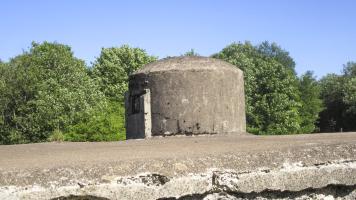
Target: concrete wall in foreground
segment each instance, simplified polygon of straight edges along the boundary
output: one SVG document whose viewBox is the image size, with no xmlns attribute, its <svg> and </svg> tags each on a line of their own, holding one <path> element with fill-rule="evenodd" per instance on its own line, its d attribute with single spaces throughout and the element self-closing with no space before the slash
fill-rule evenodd
<svg viewBox="0 0 356 200">
<path fill-rule="evenodd" d="M 350 199 L 356 199 L 356 133 L 343 133 L 341 134 L 330 134 L 287 136 L 275 136 L 265 137 L 247 136 L 233 137 L 225 135 L 219 136 L 206 136 L 167 138 L 161 138 L 149 140 L 134 140 L 117 143 L 67 143 L 59 144 L 55 143 L 6 146 L 0 146 L 0 199 L 13 200 L 23 199 L 28 200 L 39 200 L 58 199 L 62 200 L 87 199 L 91 200 L 124 199 L 150 200 L 163 199 L 169 200 L 178 199 L 216 200 L 221 199 Z"/>
</svg>

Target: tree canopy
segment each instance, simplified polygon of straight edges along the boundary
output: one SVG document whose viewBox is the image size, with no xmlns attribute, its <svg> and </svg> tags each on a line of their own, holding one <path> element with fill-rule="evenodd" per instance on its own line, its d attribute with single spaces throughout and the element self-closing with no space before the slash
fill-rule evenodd
<svg viewBox="0 0 356 200">
<path fill-rule="evenodd" d="M 86 73 L 86 67 L 83 61 L 74 57 L 70 47 L 62 44 L 44 42 L 43 44 L 33 43 L 30 50 L 14 58 L 1 69 L 2 90 L 5 90 L 0 97 L 3 122 L 1 125 L 2 135 L 2 143 L 21 143 L 45 141 L 55 130 L 60 131 L 65 131 L 68 126 L 75 124 L 87 116 L 94 107 L 101 107 L 105 106 L 105 101 L 104 96 Z"/>
<path fill-rule="evenodd" d="M 103 48 L 99 57 L 95 62 L 91 71 L 91 75 L 98 83 L 101 91 L 108 97 L 116 101 L 123 101 L 123 96 L 124 92 L 128 90 L 128 79 L 129 75 L 146 64 L 154 61 L 158 58 L 148 55 L 143 49 L 137 48 L 133 48 L 127 45 L 120 46 L 122 47 Z"/>
<path fill-rule="evenodd" d="M 127 45 L 119 47 L 103 48 L 100 55 L 94 63 L 92 68 L 88 69 L 87 72 L 100 90 L 104 95 L 108 106 L 103 110 L 99 108 L 92 112 L 92 116 L 76 124 L 69 127 L 66 135 L 68 140 L 75 141 L 100 141 L 121 140 L 125 138 L 125 115 L 123 98 L 124 100 L 124 92 L 126 92 L 128 88 L 128 81 L 129 75 L 146 64 L 156 60 L 156 57 L 148 55 L 143 49 L 133 48 Z"/>
<path fill-rule="evenodd" d="M 301 119 L 301 133 L 309 133 L 314 132 L 317 128 L 316 124 L 319 118 L 319 114 L 323 109 L 323 103 L 320 97 L 321 93 L 321 89 L 318 82 L 311 71 L 307 71 L 306 73 L 302 75 L 299 79 L 299 88 L 300 94 L 301 106 L 299 110 Z"/>
<path fill-rule="evenodd" d="M 234 43 L 226 47 L 220 52 L 212 57 L 223 59 L 235 65 L 244 71 L 246 99 L 246 109 L 247 125 L 248 131 L 257 134 L 287 134 L 298 133 L 300 130 L 300 119 L 298 110 L 300 106 L 299 97 L 299 93 L 297 85 L 297 80 L 289 66 L 284 65 L 279 60 L 283 57 L 269 52 L 276 52 L 275 45 L 261 44 L 264 46 L 254 46 L 248 42 L 243 43 Z M 283 52 L 281 49 L 279 52 Z"/>
<path fill-rule="evenodd" d="M 87 66 L 83 60 L 76 58 L 68 45 L 48 42 L 38 43 L 34 42 L 28 50 L 6 62 L 0 61 L 0 144 L 7 144 L 65 140 L 70 141 L 108 141 L 125 139 L 125 124 L 123 99 L 128 87 L 128 79 L 130 74 L 149 63 L 155 61 L 157 57 L 147 54 L 145 50 L 124 45 L 119 47 L 102 48 L 100 55 L 91 66 Z M 224 60 L 238 67 L 244 72 L 247 125 L 248 132 L 256 134 L 289 134 L 319 132 L 356 131 L 356 62 L 348 62 L 344 66 L 342 75 L 329 74 L 319 80 L 314 77 L 313 72 L 308 71 L 298 77 L 295 71 L 295 63 L 289 52 L 283 49 L 276 43 L 264 42 L 254 46 L 249 42 L 230 44 L 211 57 Z M 182 56 L 199 56 L 193 49 Z"/>
<path fill-rule="evenodd" d="M 199 54 L 193 49 L 190 50 L 183 54 L 183 56 L 199 56 Z"/>
<path fill-rule="evenodd" d="M 344 67 L 343 73 L 342 75 L 330 74 L 324 77 L 320 80 L 321 92 L 322 99 L 326 108 L 323 112 L 320 113 L 320 117 L 321 119 L 319 125 L 320 129 L 324 132 L 345 131 L 352 131 L 356 130 L 356 124 L 354 123 L 356 120 L 356 63 L 352 62 L 348 62 Z"/>
</svg>

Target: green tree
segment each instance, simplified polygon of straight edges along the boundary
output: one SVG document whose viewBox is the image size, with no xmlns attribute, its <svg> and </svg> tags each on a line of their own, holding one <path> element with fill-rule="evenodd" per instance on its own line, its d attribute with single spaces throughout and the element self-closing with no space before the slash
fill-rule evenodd
<svg viewBox="0 0 356 200">
<path fill-rule="evenodd" d="M 356 125 L 355 123 L 356 119 L 356 63 L 352 62 L 348 62 L 344 67 L 343 74 L 341 75 L 329 74 L 321 79 L 320 84 L 322 88 L 322 96 L 323 102 L 326 108 L 323 112 L 320 113 L 320 129 L 324 132 L 331 132 L 343 130 L 344 131 L 356 131 Z"/>
<path fill-rule="evenodd" d="M 349 105 L 349 107 L 347 111 L 348 113 L 356 115 L 356 63 L 354 62 L 348 62 L 344 67 L 345 87 L 345 97 L 344 99 L 345 103 Z"/>
<path fill-rule="evenodd" d="M 257 134 L 290 134 L 300 132 L 300 121 L 299 110 L 300 106 L 299 97 L 299 93 L 297 85 L 297 79 L 292 70 L 281 63 L 273 57 L 261 52 L 258 47 L 253 46 L 248 42 L 243 43 L 234 43 L 226 47 L 220 52 L 212 57 L 222 59 L 235 65 L 244 71 L 246 99 L 246 106 L 247 128 L 249 132 Z"/>
<path fill-rule="evenodd" d="M 308 133 L 316 131 L 316 123 L 319 117 L 319 113 L 323 110 L 323 104 L 320 95 L 321 90 L 318 82 L 311 71 L 308 71 L 300 77 L 299 82 L 299 87 L 301 103 L 302 105 L 299 110 L 301 118 L 301 132 L 304 133 Z"/>
<path fill-rule="evenodd" d="M 156 60 L 156 57 L 148 55 L 143 49 L 137 48 L 133 48 L 127 45 L 120 46 L 122 47 L 103 48 L 100 55 L 95 62 L 89 72 L 90 76 L 97 82 L 101 90 L 108 99 L 108 106 L 104 112 L 98 113 L 96 117 L 93 117 L 81 123 L 71 126 L 69 134 L 65 138 L 66 140 L 85 141 L 97 141 L 120 140 L 125 138 L 124 104 L 123 100 L 124 98 L 124 94 L 128 89 L 128 80 L 130 74 L 147 64 Z"/>
<path fill-rule="evenodd" d="M 103 48 L 99 57 L 95 62 L 91 71 L 91 75 L 94 79 L 98 81 L 101 91 L 108 97 L 112 100 L 117 101 L 123 101 L 123 96 L 124 92 L 128 90 L 128 81 L 129 75 L 146 64 L 154 61 L 158 58 L 148 55 L 143 49 L 137 48 L 132 48 L 127 45 L 124 45 L 118 48 L 114 47 L 110 48 Z"/>
<path fill-rule="evenodd" d="M 182 55 L 185 56 L 199 56 L 199 54 L 193 49 L 191 49 L 191 50 L 187 52 L 184 54 Z"/>
<path fill-rule="evenodd" d="M 295 75 L 295 63 L 292 57 L 290 57 L 289 52 L 288 52 L 280 47 L 279 45 L 273 42 L 274 43 L 268 43 L 270 42 L 266 41 L 257 46 L 258 51 L 264 55 L 270 57 L 274 59 L 285 67 L 289 68 Z"/>
<path fill-rule="evenodd" d="M 105 109 L 93 110 L 91 117 L 83 119 L 80 123 L 70 126 L 67 131 L 62 140 L 73 141 L 108 141 L 125 140 L 125 110 L 123 105 L 121 102 L 113 101 L 109 101 L 108 105 Z"/>
<path fill-rule="evenodd" d="M 43 42 L 42 44 L 33 43 L 31 48 L 27 51 L 11 60 L 8 64 L 7 70 L 7 74 L 4 81 L 6 90 L 5 95 L 1 95 L 1 102 L 7 102 L 4 104 L 3 114 L 5 119 L 1 129 L 9 129 L 9 134 L 3 141 L 3 143 L 17 143 L 45 141 L 53 132 L 65 132 L 68 127 L 75 124 L 88 117 L 92 110 L 106 107 L 105 98 L 96 85 L 86 73 L 86 67 L 83 61 L 74 57 L 72 52 L 69 46 L 56 43 Z"/>
<path fill-rule="evenodd" d="M 9 142 L 9 132 L 8 127 L 6 123 L 6 105 L 10 102 L 7 102 L 11 99 L 7 98 L 8 95 L 7 92 L 9 92 L 6 87 L 6 78 L 8 75 L 8 67 L 5 63 L 1 62 L 0 63 L 0 144 L 5 144 Z"/>
<path fill-rule="evenodd" d="M 344 119 L 345 111 L 348 107 L 344 101 L 345 93 L 344 89 L 345 83 L 343 76 L 338 75 L 334 74 L 328 74 L 320 80 L 321 95 L 325 108 L 327 108 L 320 113 L 320 119 L 319 126 L 321 132 L 332 132 L 339 131 L 342 127 L 343 129 L 345 124 Z"/>
</svg>

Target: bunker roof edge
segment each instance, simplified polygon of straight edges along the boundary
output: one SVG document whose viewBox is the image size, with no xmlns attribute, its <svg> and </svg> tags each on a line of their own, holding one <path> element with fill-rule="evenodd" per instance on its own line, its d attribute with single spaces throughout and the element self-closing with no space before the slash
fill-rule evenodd
<svg viewBox="0 0 356 200">
<path fill-rule="evenodd" d="M 180 56 L 176 57 L 170 57 L 166 58 L 150 63 L 146 65 L 142 68 L 134 72 L 132 75 L 146 74 L 154 72 L 167 71 L 186 71 L 193 70 L 191 71 L 198 70 L 217 70 L 220 68 L 228 69 L 243 72 L 238 67 L 227 62 L 219 59 L 209 57 L 197 56 Z"/>
</svg>

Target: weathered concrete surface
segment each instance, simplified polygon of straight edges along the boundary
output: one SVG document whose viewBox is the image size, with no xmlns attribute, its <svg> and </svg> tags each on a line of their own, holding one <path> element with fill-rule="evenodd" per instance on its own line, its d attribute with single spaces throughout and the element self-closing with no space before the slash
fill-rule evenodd
<svg viewBox="0 0 356 200">
<path fill-rule="evenodd" d="M 225 133 L 242 134 L 246 133 L 245 102 L 243 72 L 235 66 L 224 61 L 212 58 L 191 56 L 164 59 L 147 65 L 130 76 L 129 83 L 129 93 L 126 106 L 127 138 L 137 138 L 137 136 L 148 135 L 156 136 L 161 135 L 180 135 L 203 134 L 221 134 Z M 130 117 L 138 115 L 139 109 L 142 113 L 144 109 L 140 107 L 138 101 L 148 88 L 150 92 L 150 112 L 152 125 L 150 131 L 153 133 L 145 133 L 138 134 L 136 129 L 138 121 L 143 125 L 144 122 L 143 118 Z"/>
<path fill-rule="evenodd" d="M 5 146 L 0 146 L 0 199 L 78 199 L 86 197 L 90 199 L 331 199 L 335 198 L 344 199 L 356 199 L 356 133 L 335 133 L 333 134 L 297 135 L 289 136 L 242 136 L 226 135 L 156 138 L 149 140 L 138 140 L 104 143 L 51 143 Z"/>
<path fill-rule="evenodd" d="M 125 122 L 126 132 L 129 134 L 126 134 L 126 139 L 145 138 L 150 138 L 152 133 L 151 128 L 152 124 L 151 109 L 151 98 L 150 89 L 143 89 L 140 95 L 139 95 L 135 97 L 140 111 L 136 113 L 132 113 L 132 107 L 134 103 L 133 104 L 132 99 L 133 95 L 128 92 L 125 93 Z"/>
</svg>

